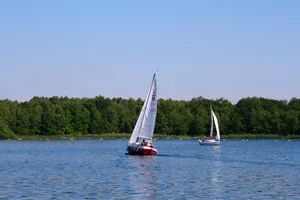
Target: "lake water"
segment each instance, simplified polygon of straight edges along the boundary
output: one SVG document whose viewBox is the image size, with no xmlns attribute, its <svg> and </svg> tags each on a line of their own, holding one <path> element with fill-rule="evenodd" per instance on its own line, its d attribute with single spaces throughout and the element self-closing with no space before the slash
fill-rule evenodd
<svg viewBox="0 0 300 200">
<path fill-rule="evenodd" d="M 13 141 L 1 140 L 0 145 L 0 199 L 300 199 L 300 142 L 283 140 L 275 141 L 271 140 L 241 141 L 222 141 L 220 147 L 200 146 L 197 140 L 155 140 L 154 144 L 158 150 L 158 156 L 135 156 L 125 155 L 127 140 L 91 140 Z"/>
</svg>

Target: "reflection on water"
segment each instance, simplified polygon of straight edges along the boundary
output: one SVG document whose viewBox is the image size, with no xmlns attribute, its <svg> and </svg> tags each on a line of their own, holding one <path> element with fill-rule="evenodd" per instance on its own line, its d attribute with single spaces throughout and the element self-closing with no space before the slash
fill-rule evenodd
<svg viewBox="0 0 300 200">
<path fill-rule="evenodd" d="M 139 195 L 136 196 L 140 199 L 149 198 L 154 198 L 156 195 L 156 187 L 158 180 L 159 182 L 159 178 L 156 174 L 158 173 L 155 170 L 154 164 L 155 160 L 155 156 L 128 156 L 129 161 L 130 163 L 130 167 L 132 167 L 133 172 L 128 174 L 128 184 L 129 188 Z"/>
<path fill-rule="evenodd" d="M 221 147 L 219 146 L 215 146 L 211 148 L 214 155 L 211 164 L 211 175 L 210 180 L 211 180 L 213 196 L 220 197 L 222 193 L 222 187 L 220 187 L 221 175 L 221 170 L 223 163 L 222 164 L 221 153 Z"/>
</svg>

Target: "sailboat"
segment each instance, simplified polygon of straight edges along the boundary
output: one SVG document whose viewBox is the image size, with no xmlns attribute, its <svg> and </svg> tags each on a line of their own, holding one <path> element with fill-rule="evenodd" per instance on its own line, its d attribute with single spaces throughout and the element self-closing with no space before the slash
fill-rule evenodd
<svg viewBox="0 0 300 200">
<path fill-rule="evenodd" d="M 133 131 L 131 136 L 128 142 L 127 148 L 128 154 L 147 155 L 156 155 L 158 150 L 153 147 L 152 140 L 155 124 L 157 112 L 157 93 L 156 74 L 154 74 L 153 77 L 150 88 L 148 92 L 141 111 Z"/>
<path fill-rule="evenodd" d="M 199 139 L 199 144 L 202 145 L 216 146 L 220 145 L 220 134 L 218 122 L 217 118 L 214 112 L 213 113 L 212 105 L 210 109 L 211 111 L 211 124 L 210 135 L 209 139 Z M 215 125 L 216 131 L 216 135 L 215 140 L 213 137 L 214 123 Z"/>
</svg>

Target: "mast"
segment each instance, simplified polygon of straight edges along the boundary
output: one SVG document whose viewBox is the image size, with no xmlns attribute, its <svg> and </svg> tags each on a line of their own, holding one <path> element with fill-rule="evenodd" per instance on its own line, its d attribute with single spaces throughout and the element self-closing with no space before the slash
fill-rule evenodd
<svg viewBox="0 0 300 200">
<path fill-rule="evenodd" d="M 214 138 L 213 137 L 213 126 L 214 124 L 213 115 L 212 111 L 213 113 L 212 109 L 212 105 L 210 106 L 211 116 L 211 126 L 210 135 L 210 139 Z"/>
<path fill-rule="evenodd" d="M 142 119 L 139 130 L 138 135 L 141 135 L 142 126 L 145 118 L 145 114 L 148 106 L 148 103 L 151 92 L 153 88 L 153 85 L 156 74 L 154 73 L 150 88 L 148 94 L 146 98 L 145 108 L 144 109 L 146 110 L 144 110 Z"/>
</svg>

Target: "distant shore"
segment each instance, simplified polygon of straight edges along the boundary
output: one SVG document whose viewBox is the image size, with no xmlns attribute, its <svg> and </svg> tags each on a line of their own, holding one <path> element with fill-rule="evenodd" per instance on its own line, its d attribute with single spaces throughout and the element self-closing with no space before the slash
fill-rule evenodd
<svg viewBox="0 0 300 200">
<path fill-rule="evenodd" d="M 85 139 L 100 139 L 98 140 L 106 139 L 124 139 L 128 140 L 130 138 L 131 134 L 127 133 L 105 133 L 107 134 L 91 135 L 29 135 L 23 136 L 25 135 L 20 135 L 15 138 L 10 140 L 64 140 Z M 229 135 L 221 135 L 221 140 L 226 139 L 280 139 L 300 139 L 300 135 L 289 135 L 285 136 L 279 135 L 255 134 L 231 134 Z M 208 136 L 201 135 L 197 136 L 175 135 L 154 134 L 153 139 L 192 139 L 207 138 Z"/>
</svg>

